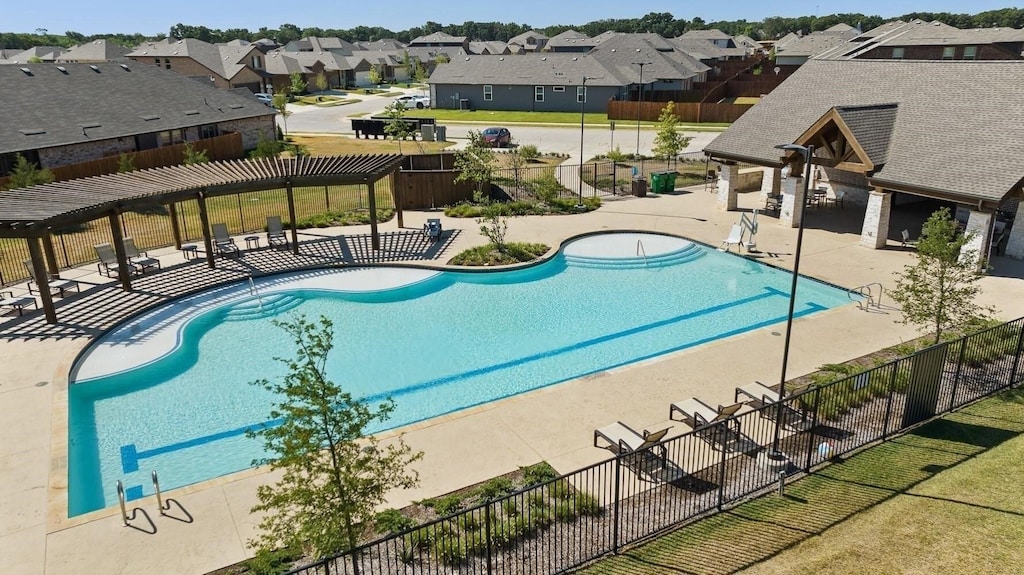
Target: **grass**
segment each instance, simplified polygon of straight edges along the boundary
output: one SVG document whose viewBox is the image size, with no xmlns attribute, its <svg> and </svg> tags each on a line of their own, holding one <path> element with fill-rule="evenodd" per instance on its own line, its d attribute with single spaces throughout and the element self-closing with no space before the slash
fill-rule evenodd
<svg viewBox="0 0 1024 575">
<path fill-rule="evenodd" d="M 910 433 L 864 451 L 788 486 L 785 497 L 766 496 L 683 528 L 646 545 L 598 563 L 584 572 L 590 575 L 609 573 L 680 573 L 679 566 L 685 566 L 687 573 L 815 574 L 828 573 L 1019 573 L 1024 557 L 1024 501 L 1019 496 L 1019 480 L 1024 465 L 1024 390 L 1018 389 L 978 403 L 923 426 Z"/>
<path fill-rule="evenodd" d="M 453 110 L 432 108 L 407 110 L 405 116 L 415 118 L 428 117 L 443 121 L 459 121 L 500 124 L 563 124 L 580 126 L 580 114 L 576 112 L 533 112 L 523 111 Z M 680 123 L 680 129 L 690 131 L 722 131 L 730 125 L 726 123 Z M 584 123 L 590 125 L 606 125 L 610 123 L 606 113 L 585 113 Z M 615 120 L 616 127 L 636 127 L 636 122 L 631 120 Z M 640 126 L 656 127 L 659 123 L 643 121 Z"/>
<path fill-rule="evenodd" d="M 295 98 L 292 103 L 298 105 L 311 105 L 319 107 L 331 107 L 355 103 L 363 100 L 352 98 L 342 98 L 337 96 L 327 95 L 322 96 L 316 95 L 309 95 Z"/>
<path fill-rule="evenodd" d="M 393 140 L 373 139 L 357 139 L 349 137 L 333 136 L 289 136 L 290 141 L 306 147 L 310 155 L 386 154 L 399 153 L 399 143 Z M 401 151 L 407 154 L 414 153 L 434 153 L 452 145 L 452 142 L 414 142 L 406 140 L 401 146 Z"/>
</svg>

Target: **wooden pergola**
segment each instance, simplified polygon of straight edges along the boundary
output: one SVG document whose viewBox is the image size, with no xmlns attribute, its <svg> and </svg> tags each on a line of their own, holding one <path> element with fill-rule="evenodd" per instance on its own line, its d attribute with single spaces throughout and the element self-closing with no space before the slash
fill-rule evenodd
<svg viewBox="0 0 1024 575">
<path fill-rule="evenodd" d="M 46 184 L 0 192 L 0 238 L 25 238 L 47 322 L 56 324 L 57 318 L 48 284 L 49 274 L 57 274 L 58 268 L 50 231 L 107 216 L 118 261 L 118 276 L 124 291 L 131 291 L 131 267 L 127 262 L 119 220 L 121 211 L 157 204 L 168 204 L 176 248 L 181 248 L 180 230 L 176 224 L 176 202 L 197 199 L 208 267 L 215 268 L 214 252 L 205 200 L 210 197 L 285 187 L 290 221 L 292 251 L 299 255 L 293 187 L 298 186 L 363 184 L 368 187 L 372 243 L 373 250 L 380 247 L 374 189 L 375 183 L 398 170 L 404 160 L 400 154 L 384 154 L 237 160 L 157 168 Z"/>
</svg>

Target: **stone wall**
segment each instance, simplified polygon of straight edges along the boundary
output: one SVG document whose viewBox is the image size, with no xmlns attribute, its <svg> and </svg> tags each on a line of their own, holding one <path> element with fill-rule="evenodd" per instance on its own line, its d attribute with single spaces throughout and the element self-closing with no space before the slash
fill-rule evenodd
<svg viewBox="0 0 1024 575">
<path fill-rule="evenodd" d="M 739 179 L 736 188 L 736 192 L 743 192 L 756 191 L 761 189 L 763 172 L 763 168 L 757 167 L 755 168 L 744 168 L 739 170 Z"/>
<path fill-rule="evenodd" d="M 44 168 L 51 168 L 100 159 L 109 156 L 118 155 L 123 152 L 134 152 L 136 147 L 134 137 L 129 136 L 104 140 L 93 140 L 86 142 L 42 149 L 39 150 L 40 165 Z"/>
<path fill-rule="evenodd" d="M 236 132 L 242 135 L 242 145 L 245 150 L 250 150 L 256 147 L 261 139 L 270 140 L 276 139 L 276 126 L 272 114 L 267 116 L 220 122 L 217 125 L 221 134 L 228 132 Z"/>
</svg>

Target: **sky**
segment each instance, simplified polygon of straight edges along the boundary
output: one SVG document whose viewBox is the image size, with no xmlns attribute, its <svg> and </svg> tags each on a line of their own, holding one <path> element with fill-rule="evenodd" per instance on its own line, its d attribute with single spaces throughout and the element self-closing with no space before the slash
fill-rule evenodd
<svg viewBox="0 0 1024 575">
<path fill-rule="evenodd" d="M 165 34 L 174 24 L 202 25 L 212 29 L 246 28 L 254 32 L 261 27 L 276 28 L 285 22 L 301 27 L 348 29 L 359 25 L 384 27 L 398 32 L 431 21 L 446 25 L 468 21 L 517 23 L 540 27 L 557 24 L 581 24 L 600 19 L 637 18 L 651 12 L 668 12 L 677 18 L 693 19 L 698 16 L 706 21 L 747 19 L 754 22 L 770 16 L 790 17 L 851 12 L 892 17 L 918 11 L 969 13 L 1012 7 L 1014 0 L 863 0 L 855 3 L 823 0 L 796 1 L 792 0 L 738 0 L 711 2 L 682 2 L 678 0 L 646 0 L 639 2 L 612 0 L 331 0 L 295 3 L 278 0 L 180 0 L 174 2 L 140 3 L 126 0 L 48 0 L 12 3 L 17 8 L 0 11 L 0 32 L 32 32 L 41 28 L 58 35 L 70 30 L 84 34 L 120 33 Z"/>
</svg>

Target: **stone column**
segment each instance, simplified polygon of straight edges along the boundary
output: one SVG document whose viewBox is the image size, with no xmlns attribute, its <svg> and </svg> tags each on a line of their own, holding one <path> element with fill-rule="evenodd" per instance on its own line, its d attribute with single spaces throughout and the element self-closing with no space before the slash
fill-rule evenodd
<svg viewBox="0 0 1024 575">
<path fill-rule="evenodd" d="M 1008 242 L 1005 251 L 1005 255 L 1014 259 L 1020 260 L 1024 260 L 1024 201 L 1020 201 L 1014 221 L 1009 231 Z"/>
<path fill-rule="evenodd" d="M 876 249 L 884 248 L 887 243 L 891 204 L 893 194 L 876 189 L 869 193 L 868 201 L 863 223 L 860 245 Z"/>
<path fill-rule="evenodd" d="M 781 190 L 781 170 L 772 168 L 764 168 L 762 177 L 760 195 L 761 199 L 765 201 L 768 197 L 778 195 Z"/>
<path fill-rule="evenodd" d="M 739 166 L 735 164 L 721 164 L 718 186 L 716 208 L 727 211 L 733 211 L 737 209 L 738 199 L 738 194 L 737 190 L 739 183 Z"/>
<path fill-rule="evenodd" d="M 973 234 L 973 237 L 962 246 L 960 258 L 962 262 L 973 256 L 978 261 L 989 259 L 989 250 L 994 214 L 992 213 L 971 210 L 966 227 L 965 234 L 969 235 Z"/>
<path fill-rule="evenodd" d="M 800 226 L 803 213 L 803 208 L 806 201 L 806 197 L 804 189 L 804 181 L 802 177 L 792 175 L 781 180 L 782 196 L 782 201 L 779 216 L 779 223 L 786 227 L 795 228 Z"/>
</svg>

